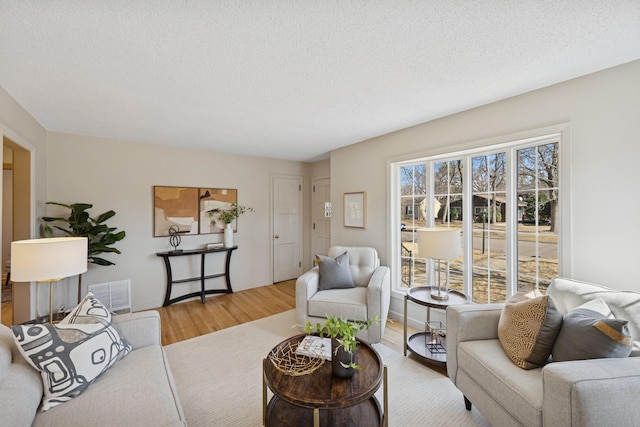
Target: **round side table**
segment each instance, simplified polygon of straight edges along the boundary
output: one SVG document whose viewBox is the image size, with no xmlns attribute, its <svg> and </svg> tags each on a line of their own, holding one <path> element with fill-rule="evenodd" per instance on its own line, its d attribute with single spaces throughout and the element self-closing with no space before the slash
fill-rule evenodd
<svg viewBox="0 0 640 427">
<path fill-rule="evenodd" d="M 431 338 L 431 333 L 426 331 L 415 333 L 408 337 L 407 334 L 407 307 L 408 301 L 427 307 L 427 322 L 431 322 L 431 315 L 430 311 L 432 308 L 445 310 L 449 305 L 464 304 L 469 302 L 469 298 L 464 293 L 454 290 L 449 290 L 448 293 L 449 298 L 445 300 L 439 300 L 431 297 L 431 293 L 434 287 L 428 286 L 421 286 L 409 288 L 405 295 L 404 302 L 404 355 L 407 356 L 407 349 L 427 362 L 442 367 L 446 366 L 446 336 L 440 336 L 441 344 L 440 348 L 431 348 L 427 346 L 428 339 Z"/>
</svg>

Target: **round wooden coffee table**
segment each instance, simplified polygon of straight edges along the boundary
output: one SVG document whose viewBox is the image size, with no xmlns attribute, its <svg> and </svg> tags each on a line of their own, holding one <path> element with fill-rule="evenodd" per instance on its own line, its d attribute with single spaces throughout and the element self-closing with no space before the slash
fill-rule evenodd
<svg viewBox="0 0 640 427">
<path fill-rule="evenodd" d="M 288 375 L 277 369 L 269 357 L 263 359 L 263 422 L 265 426 L 386 426 L 387 385 L 386 370 L 378 353 L 369 344 L 359 342 L 356 361 L 361 367 L 350 379 L 341 379 L 333 376 L 331 362 L 325 360 L 320 367 L 311 373 L 298 376 Z M 272 352 L 281 347 L 290 344 L 296 345 L 304 338 L 305 333 L 283 340 Z M 384 382 L 384 411 L 374 394 Z M 267 405 L 267 387 L 274 395 Z"/>
</svg>

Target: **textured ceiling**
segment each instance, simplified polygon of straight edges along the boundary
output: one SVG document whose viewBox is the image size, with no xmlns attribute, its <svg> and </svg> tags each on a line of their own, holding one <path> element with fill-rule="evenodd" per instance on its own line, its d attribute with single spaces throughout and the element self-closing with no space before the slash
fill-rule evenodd
<svg viewBox="0 0 640 427">
<path fill-rule="evenodd" d="M 325 157 L 329 150 L 640 58 L 640 1 L 562 0 L 499 1 L 271 0 L 239 1 L 154 0 L 72 1 L 0 0 L 0 84 L 48 130 L 310 162 Z"/>
</svg>

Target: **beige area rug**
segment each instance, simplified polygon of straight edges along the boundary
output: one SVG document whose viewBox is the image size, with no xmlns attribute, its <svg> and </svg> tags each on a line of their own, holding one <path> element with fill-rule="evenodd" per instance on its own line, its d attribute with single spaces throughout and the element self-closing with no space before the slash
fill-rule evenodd
<svg viewBox="0 0 640 427">
<path fill-rule="evenodd" d="M 167 346 L 166 350 L 189 426 L 236 426 L 249 427 L 262 425 L 262 360 L 274 346 L 286 338 L 299 333 L 298 329 L 290 327 L 294 324 L 294 309 L 286 312 Z M 388 369 L 389 411 L 389 426 L 407 427 L 416 426 L 490 426 L 475 408 L 470 412 L 465 410 L 462 394 L 456 389 L 448 378 L 411 359 L 403 356 L 379 343 L 376 347 Z M 380 389 L 376 395 L 382 404 L 382 394 Z"/>
</svg>

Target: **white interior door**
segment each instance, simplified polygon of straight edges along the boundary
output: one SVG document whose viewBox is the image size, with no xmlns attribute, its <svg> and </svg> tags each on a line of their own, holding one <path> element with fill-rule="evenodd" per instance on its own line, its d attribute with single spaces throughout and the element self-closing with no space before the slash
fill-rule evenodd
<svg viewBox="0 0 640 427">
<path fill-rule="evenodd" d="M 330 246 L 331 240 L 331 211 L 330 188 L 330 178 L 314 178 L 312 186 L 312 252 L 311 256 L 314 258 L 316 253 L 326 255 Z"/>
<path fill-rule="evenodd" d="M 273 206 L 273 261 L 274 283 L 296 278 L 301 274 L 302 210 L 302 177 L 273 177 L 272 184 Z"/>
</svg>

